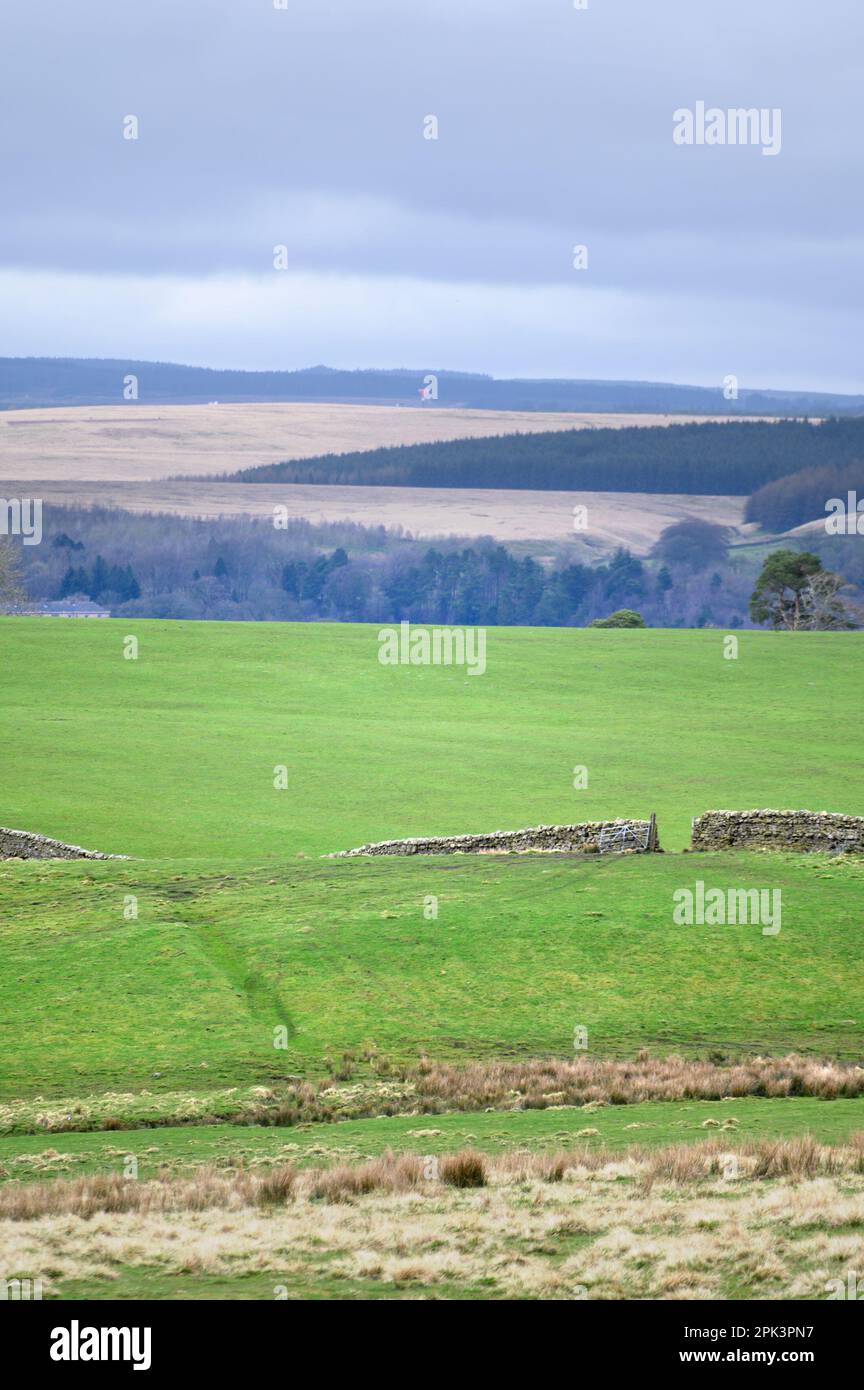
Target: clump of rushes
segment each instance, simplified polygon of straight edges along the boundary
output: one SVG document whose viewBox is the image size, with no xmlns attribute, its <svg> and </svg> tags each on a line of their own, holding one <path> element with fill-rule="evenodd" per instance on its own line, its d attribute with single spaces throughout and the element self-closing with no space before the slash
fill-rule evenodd
<svg viewBox="0 0 864 1390">
<path fill-rule="evenodd" d="M 465 1150 L 455 1154 L 442 1156 L 439 1163 L 439 1175 L 442 1183 L 459 1188 L 474 1188 L 486 1186 L 487 1180 L 487 1159 L 476 1150 Z"/>
<path fill-rule="evenodd" d="M 424 1179 L 424 1164 L 422 1158 L 409 1154 L 396 1155 L 390 1149 L 377 1158 L 360 1164 L 339 1164 L 327 1169 L 319 1170 L 312 1177 L 309 1192 L 310 1198 L 334 1203 L 348 1201 L 375 1191 L 398 1192 L 418 1187 Z"/>
</svg>

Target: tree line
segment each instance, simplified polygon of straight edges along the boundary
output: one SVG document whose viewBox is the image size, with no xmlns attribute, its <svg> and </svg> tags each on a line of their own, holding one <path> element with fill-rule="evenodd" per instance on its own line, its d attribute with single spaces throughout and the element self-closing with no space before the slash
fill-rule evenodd
<svg viewBox="0 0 864 1390">
<path fill-rule="evenodd" d="M 284 530 L 251 518 L 198 519 L 135 514 L 112 509 L 45 508 L 43 544 L 16 548 L 30 605 L 83 593 L 110 608 L 116 616 L 217 620 L 402 621 L 471 625 L 585 625 L 623 609 L 637 610 L 652 627 L 749 626 L 748 602 L 755 577 L 727 555 L 723 529 L 697 520 L 667 529 L 653 556 L 643 560 L 622 549 L 599 564 L 573 563 L 563 547 L 555 558 L 543 563 L 485 539 L 469 544 L 455 538 L 430 544 L 380 527 L 292 521 Z"/>
<path fill-rule="evenodd" d="M 818 519 L 824 520 L 828 514 L 826 508 L 831 499 L 840 499 L 845 505 L 848 492 L 854 492 L 864 502 L 864 450 L 858 459 L 846 465 L 832 464 L 807 468 L 767 484 L 759 489 L 749 498 L 745 511 L 745 519 L 773 532 L 782 532 Z"/>
<path fill-rule="evenodd" d="M 845 467 L 864 455 L 864 417 L 842 417 L 815 424 L 805 420 L 706 423 L 677 425 L 570 430 L 399 446 L 271 464 L 226 475 L 221 481 L 242 482 L 558 490 L 584 490 L 746 496 L 768 483 L 808 467 Z"/>
</svg>

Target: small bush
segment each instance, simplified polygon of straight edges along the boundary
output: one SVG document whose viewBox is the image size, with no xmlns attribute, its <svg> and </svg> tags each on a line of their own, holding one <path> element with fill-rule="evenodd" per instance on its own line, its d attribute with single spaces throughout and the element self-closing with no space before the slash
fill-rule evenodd
<svg viewBox="0 0 864 1390">
<path fill-rule="evenodd" d="M 641 614 L 634 610 L 621 609 L 602 619 L 596 619 L 590 623 L 588 627 L 605 629 L 612 628 L 627 628 L 631 629 L 638 628 L 645 628 L 646 624 Z"/>
</svg>

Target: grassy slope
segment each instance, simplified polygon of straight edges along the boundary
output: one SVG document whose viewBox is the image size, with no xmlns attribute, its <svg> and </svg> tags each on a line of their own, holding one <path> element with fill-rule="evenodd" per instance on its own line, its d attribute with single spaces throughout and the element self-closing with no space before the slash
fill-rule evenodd
<svg viewBox="0 0 864 1390">
<path fill-rule="evenodd" d="M 279 862 L 391 836 L 491 829 L 657 811 L 665 848 L 683 848 L 692 816 L 710 807 L 789 806 L 864 812 L 864 748 L 860 717 L 864 639 L 857 635 L 740 633 L 740 659 L 724 661 L 722 632 L 593 632 L 581 630 L 489 629 L 487 674 L 471 678 L 458 668 L 381 667 L 375 628 L 366 626 L 0 619 L 0 720 L 7 735 L 0 746 L 0 823 L 136 856 Z M 130 632 L 141 639 L 138 661 L 122 659 L 123 637 Z M 289 789 L 273 790 L 273 768 L 289 767 Z M 589 788 L 573 790 L 573 766 L 589 768 Z"/>
<path fill-rule="evenodd" d="M 414 1061 L 423 1049 L 435 1057 L 572 1054 L 574 1025 L 587 1026 L 591 1053 L 632 1055 L 643 1044 L 659 1051 L 817 1051 L 851 1058 L 859 1054 L 864 1001 L 864 950 L 860 922 L 864 863 L 751 853 L 730 855 L 672 855 L 585 860 L 530 857 L 324 861 L 220 873 L 211 866 L 119 863 L 9 863 L 0 872 L 4 949 L 0 986 L 1 1096 L 70 1095 L 102 1089 L 190 1090 L 254 1082 L 293 1072 L 323 1073 L 325 1057 L 374 1042 L 386 1058 Z M 783 901 L 782 931 L 766 938 L 758 926 L 673 926 L 673 892 L 699 879 L 718 887 L 780 887 Z M 126 895 L 138 897 L 138 921 L 123 920 Z M 426 896 L 439 899 L 438 921 L 423 920 Z M 287 1028 L 287 1051 L 272 1046 L 277 1024 Z"/>
<path fill-rule="evenodd" d="M 376 629 L 350 627 L 0 621 L 0 822 L 139 856 L 133 862 L 0 864 L 0 1096 L 66 1096 L 106 1089 L 202 1091 L 300 1070 L 320 1073 L 325 1055 L 372 1041 L 391 1058 L 570 1052 L 574 1025 L 587 1025 L 591 1051 L 628 1054 L 647 1042 L 658 1051 L 814 1051 L 859 1056 L 864 999 L 860 921 L 862 863 L 755 854 L 586 861 L 537 858 L 305 862 L 299 858 L 371 838 L 657 811 L 666 848 L 684 846 L 691 815 L 710 806 L 778 804 L 864 811 L 859 708 L 863 646 L 860 637 L 742 635 L 739 662 L 722 660 L 722 633 L 489 632 L 489 674 L 468 680 L 461 671 L 386 669 L 376 663 Z M 738 1101 L 367 1120 L 278 1131 L 219 1126 L 119 1133 L 16 1136 L 0 1139 L 0 1176 L 26 1178 L 115 1168 L 126 1153 L 140 1153 L 145 1176 L 157 1165 L 363 1156 L 390 1146 L 432 1152 L 474 1143 L 485 1149 L 702 1139 L 704 1117 L 737 1118 L 728 1140 L 809 1132 L 836 1142 L 862 1126 L 863 1101 Z M 238 1266 L 233 1275 L 164 1271 L 158 1252 L 106 1279 L 57 1280 L 53 1297 L 273 1298 L 273 1275 Z M 672 892 L 699 879 L 718 886 L 783 888 L 783 932 L 767 939 L 758 928 L 673 927 Z M 417 1285 L 329 1276 L 326 1261 L 289 1277 L 292 1298 L 416 1296 Z M 466 1280 L 434 1284 L 435 1297 L 496 1297 L 494 1288 Z M 122 638 L 132 631 L 142 640 L 138 663 L 121 659 Z M 571 790 L 572 764 L 590 767 L 590 791 Z M 290 790 L 272 790 L 274 764 L 290 766 Z M 272 1049 L 274 1024 L 288 1027 L 289 1051 Z M 438 921 L 423 920 L 425 895 L 439 897 Z M 139 898 L 138 921 L 123 919 L 126 894 Z"/>
<path fill-rule="evenodd" d="M 374 628 L 330 625 L 241 625 L 0 620 L 0 708 L 13 737 L 2 740 L 3 822 L 142 857 L 128 863 L 6 865 L 0 871 L 4 951 L 0 990 L 5 1096 L 151 1086 L 181 1089 L 247 1082 L 293 1070 L 320 1072 L 325 1055 L 372 1041 L 394 1058 L 569 1052 L 575 1024 L 588 1026 L 592 1051 L 626 1054 L 638 1047 L 821 1050 L 855 1056 L 860 1040 L 860 869 L 768 855 L 589 862 L 516 859 L 303 862 L 296 857 L 387 835 L 488 828 L 657 810 L 666 847 L 685 841 L 691 814 L 710 806 L 779 804 L 864 810 L 859 705 L 864 646 L 859 636 L 742 634 L 739 660 L 724 661 L 721 633 L 489 630 L 488 673 L 471 679 L 458 669 L 380 667 Z M 785 928 L 777 939 L 750 928 L 673 928 L 671 893 L 699 877 L 719 886 L 783 888 Z M 141 640 L 139 661 L 123 660 L 122 640 L 132 630 Z M 424 922 L 421 905 L 429 893 L 441 899 L 438 922 Z M 278 762 L 289 766 L 289 790 L 274 791 L 271 772 Z M 590 790 L 572 790 L 572 766 L 589 766 Z M 140 898 L 137 922 L 122 918 L 128 893 Z M 289 1029 L 288 1051 L 271 1046 L 277 1023 Z"/>
</svg>

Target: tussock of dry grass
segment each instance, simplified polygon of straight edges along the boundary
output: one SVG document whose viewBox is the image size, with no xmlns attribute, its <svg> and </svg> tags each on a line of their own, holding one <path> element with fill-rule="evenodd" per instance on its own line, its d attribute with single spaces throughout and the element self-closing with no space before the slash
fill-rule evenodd
<svg viewBox="0 0 864 1390">
<path fill-rule="evenodd" d="M 61 1179 L 31 1184 L 7 1183 L 0 1190 L 0 1220 L 25 1220 L 53 1214 L 70 1214 L 87 1219 L 98 1214 L 126 1212 L 140 1213 L 202 1210 L 214 1207 L 239 1209 L 250 1206 L 264 1207 L 282 1204 L 293 1197 L 296 1175 L 291 1165 L 284 1165 L 263 1174 L 244 1171 L 229 1174 L 212 1167 L 201 1167 L 188 1177 L 143 1182 L 116 1174 L 98 1174 L 72 1179 Z"/>
<path fill-rule="evenodd" d="M 444 1155 L 439 1162 L 439 1175 L 442 1182 L 457 1188 L 478 1188 L 486 1185 L 488 1174 L 487 1160 L 482 1154 L 474 1150 L 465 1150 L 452 1154 Z"/>
</svg>

